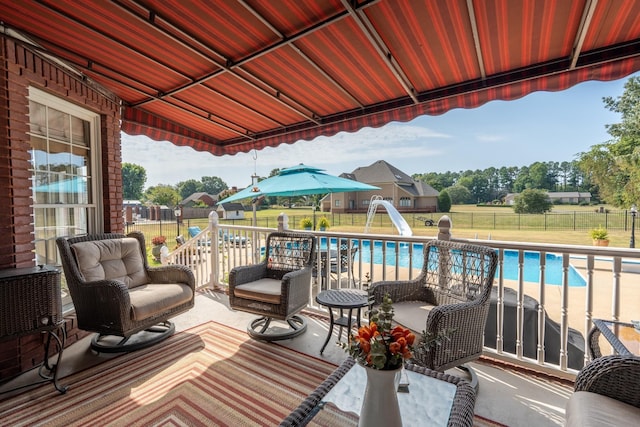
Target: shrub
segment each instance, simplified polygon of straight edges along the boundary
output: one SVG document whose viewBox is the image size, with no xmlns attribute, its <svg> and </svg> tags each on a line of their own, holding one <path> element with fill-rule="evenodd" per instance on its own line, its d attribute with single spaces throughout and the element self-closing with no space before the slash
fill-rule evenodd
<svg viewBox="0 0 640 427">
<path fill-rule="evenodd" d="M 600 225 L 598 228 L 593 228 L 595 229 L 590 230 L 590 235 L 593 240 L 607 240 L 608 238 L 608 234 L 607 230 Z"/>
<path fill-rule="evenodd" d="M 313 226 L 313 222 L 311 218 L 307 217 L 305 217 L 301 219 L 300 223 L 300 227 L 303 229 L 309 229 Z"/>
<path fill-rule="evenodd" d="M 319 219 L 318 226 L 321 228 L 328 228 L 330 224 L 328 219 L 324 216 Z"/>
</svg>

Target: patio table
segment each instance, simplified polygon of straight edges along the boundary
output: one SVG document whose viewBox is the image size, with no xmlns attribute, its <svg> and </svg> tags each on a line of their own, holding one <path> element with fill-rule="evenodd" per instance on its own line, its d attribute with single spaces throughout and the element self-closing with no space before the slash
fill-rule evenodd
<svg viewBox="0 0 640 427">
<path fill-rule="evenodd" d="M 327 337 L 319 353 L 322 354 L 332 335 L 333 331 L 334 325 L 338 325 L 340 328 L 339 341 L 341 338 L 343 326 L 347 328 L 347 335 L 350 333 L 353 323 L 353 309 L 357 310 L 356 317 L 356 321 L 359 328 L 361 325 L 361 309 L 368 306 L 368 292 L 355 289 L 345 289 L 331 290 L 321 291 L 316 297 L 316 302 L 321 305 L 327 307 L 330 315 L 330 323 Z M 340 309 L 340 317 L 336 319 L 334 318 L 333 309 Z M 348 314 L 345 316 L 344 310 L 348 310 Z"/>
<path fill-rule="evenodd" d="M 469 427 L 473 426 L 473 421 L 476 392 L 469 382 L 461 378 L 412 364 L 404 366 L 409 381 L 408 392 L 398 392 L 398 399 L 402 416 L 403 426 L 430 426 Z M 282 422 L 281 427 L 286 426 L 314 425 L 315 417 L 321 418 L 322 411 L 331 411 L 344 414 L 349 413 L 357 415 L 360 411 L 366 383 L 366 374 L 363 367 L 356 364 L 353 358 L 348 357 L 329 377 Z"/>
</svg>

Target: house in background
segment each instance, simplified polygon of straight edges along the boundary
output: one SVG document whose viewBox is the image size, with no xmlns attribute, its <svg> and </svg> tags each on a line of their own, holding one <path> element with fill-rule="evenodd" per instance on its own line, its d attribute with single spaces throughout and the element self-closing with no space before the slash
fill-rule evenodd
<svg viewBox="0 0 640 427">
<path fill-rule="evenodd" d="M 223 203 L 217 206 L 217 212 L 222 219 L 244 219 L 244 209 L 242 203 L 231 202 L 229 203 Z"/>
<path fill-rule="evenodd" d="M 369 166 L 356 168 L 351 174 L 340 174 L 341 177 L 380 187 L 380 190 L 362 192 L 334 193 L 326 196 L 322 201 L 322 210 L 334 213 L 359 212 L 367 212 L 372 195 L 378 195 L 390 202 L 400 212 L 436 212 L 439 192 L 432 187 L 425 183 L 414 179 L 394 166 L 383 160 L 379 160 Z"/>
<path fill-rule="evenodd" d="M 547 192 L 548 196 L 552 203 L 571 204 L 590 203 L 592 197 L 590 192 Z M 512 205 L 515 203 L 515 199 L 520 193 L 510 193 L 505 196 L 504 203 L 508 205 Z"/>
</svg>

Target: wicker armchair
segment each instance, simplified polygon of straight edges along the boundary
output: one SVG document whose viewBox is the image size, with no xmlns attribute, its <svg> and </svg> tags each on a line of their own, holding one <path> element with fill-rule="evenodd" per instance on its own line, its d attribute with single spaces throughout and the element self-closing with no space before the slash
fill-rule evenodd
<svg viewBox="0 0 640 427">
<path fill-rule="evenodd" d="M 152 268 L 148 266 L 144 236 L 138 231 L 127 236 L 120 234 L 101 234 L 67 238 L 61 237 L 56 240 L 59 249 L 66 280 L 74 304 L 79 329 L 97 332 L 90 345 L 95 351 L 108 353 L 132 351 L 154 344 L 170 336 L 176 328 L 168 319 L 193 307 L 195 294 L 195 280 L 192 272 L 186 266 L 174 265 Z"/>
<path fill-rule="evenodd" d="M 566 426 L 579 426 L 583 427 L 604 425 L 627 426 L 637 425 L 640 418 L 640 357 L 632 356 L 611 355 L 595 359 L 584 367 L 577 376 L 574 387 L 574 393 L 569 400 L 566 410 Z"/>
<path fill-rule="evenodd" d="M 308 304 L 310 297 L 312 266 L 315 250 L 315 237 L 307 233 L 285 232 L 274 232 L 267 236 L 264 259 L 258 264 L 233 268 L 229 274 L 229 302 L 232 309 L 253 313 L 261 316 L 250 323 L 247 332 L 253 338 L 270 341 L 292 338 L 305 332 L 307 325 L 306 320 L 297 314 Z M 273 319 L 286 321 L 286 328 L 271 324 Z"/>
<path fill-rule="evenodd" d="M 422 271 L 415 279 L 404 281 L 385 281 L 373 283 L 370 292 L 374 305 L 380 304 L 385 294 L 389 294 L 394 304 L 394 321 L 414 331 L 419 335 L 425 333 L 434 337 L 448 331 L 448 339 L 426 351 L 415 350 L 414 355 L 416 364 L 441 372 L 454 367 L 462 367 L 470 373 L 473 385 L 477 388 L 477 378 L 471 369 L 462 365 L 479 357 L 483 352 L 484 330 L 489 308 L 490 297 L 497 265 L 497 253 L 489 247 L 439 240 L 431 240 L 425 245 Z"/>
</svg>

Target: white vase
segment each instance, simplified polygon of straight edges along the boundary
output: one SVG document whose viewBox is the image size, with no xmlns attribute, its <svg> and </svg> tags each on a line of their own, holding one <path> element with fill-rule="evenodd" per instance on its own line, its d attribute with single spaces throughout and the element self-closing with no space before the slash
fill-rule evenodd
<svg viewBox="0 0 640 427">
<path fill-rule="evenodd" d="M 361 427 L 400 427 L 402 424 L 400 410 L 397 397 L 397 388 L 396 375 L 400 372 L 401 368 L 393 370 L 378 370 L 366 367 L 367 381 L 358 425 Z"/>
</svg>

